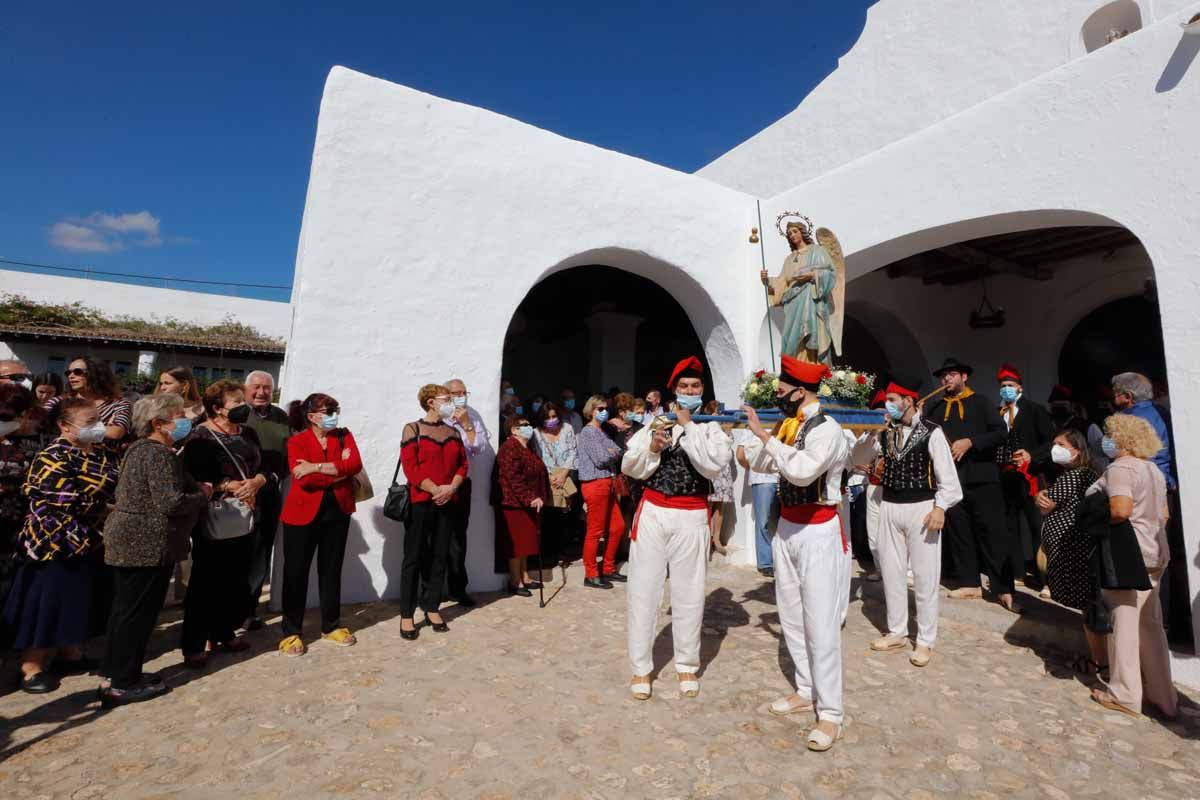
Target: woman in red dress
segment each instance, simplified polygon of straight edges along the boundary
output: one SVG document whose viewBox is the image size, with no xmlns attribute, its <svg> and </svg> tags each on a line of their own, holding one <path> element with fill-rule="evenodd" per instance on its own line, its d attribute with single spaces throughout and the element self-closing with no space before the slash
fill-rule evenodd
<svg viewBox="0 0 1200 800">
<path fill-rule="evenodd" d="M 540 513 L 549 496 L 547 473 L 543 461 L 528 447 L 533 435 L 533 429 L 526 416 L 514 415 L 505 422 L 505 440 L 497 453 L 496 469 L 504 534 L 501 542 L 509 567 L 509 594 L 528 597 L 532 595 L 531 590 L 540 588 L 541 584 L 530 579 L 527 570 L 527 557 L 538 552 L 538 529 Z"/>
</svg>

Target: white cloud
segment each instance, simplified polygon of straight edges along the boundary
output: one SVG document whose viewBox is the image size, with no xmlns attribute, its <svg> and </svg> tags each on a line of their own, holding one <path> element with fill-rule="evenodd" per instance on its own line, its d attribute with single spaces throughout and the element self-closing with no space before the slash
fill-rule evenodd
<svg viewBox="0 0 1200 800">
<path fill-rule="evenodd" d="M 83 218 L 66 218 L 51 225 L 48 232 L 50 244 L 55 247 L 74 252 L 106 253 L 119 251 L 131 247 L 157 247 L 163 243 L 160 231 L 161 221 L 148 211 L 143 211 L 113 215 L 101 212 L 95 212 Z"/>
</svg>

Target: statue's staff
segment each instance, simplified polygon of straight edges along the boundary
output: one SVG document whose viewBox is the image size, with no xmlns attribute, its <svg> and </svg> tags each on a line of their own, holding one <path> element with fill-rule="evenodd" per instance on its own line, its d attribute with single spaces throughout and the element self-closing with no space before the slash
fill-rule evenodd
<svg viewBox="0 0 1200 800">
<path fill-rule="evenodd" d="M 766 319 L 767 323 L 772 365 L 777 364 L 774 352 L 773 341 L 773 327 L 771 319 L 771 306 L 770 295 L 767 284 L 764 282 L 764 298 L 766 303 L 767 317 Z M 752 241 L 757 238 L 760 245 L 760 255 L 763 273 L 767 270 L 765 259 L 765 245 L 763 241 L 764 236 L 757 234 L 762 231 L 761 200 L 756 200 L 757 211 L 758 215 L 758 229 L 752 236 Z"/>
</svg>

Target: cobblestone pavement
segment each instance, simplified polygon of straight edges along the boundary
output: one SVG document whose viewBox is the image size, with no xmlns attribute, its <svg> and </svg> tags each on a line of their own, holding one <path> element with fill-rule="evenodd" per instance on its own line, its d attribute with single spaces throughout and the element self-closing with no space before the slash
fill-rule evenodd
<svg viewBox="0 0 1200 800">
<path fill-rule="evenodd" d="M 1053 651 L 1010 642 L 1028 622 L 977 601 L 944 601 L 940 646 L 931 665 L 919 671 L 901 653 L 873 654 L 867 650 L 883 611 L 879 584 L 865 584 L 866 598 L 853 601 L 845 634 L 847 723 L 845 739 L 827 754 L 806 751 L 807 716 L 772 717 L 765 704 L 790 691 L 771 584 L 749 569 L 716 565 L 710 570 L 701 697 L 684 701 L 674 692 L 669 635 L 660 636 L 656 662 L 668 668 L 649 703 L 628 699 L 624 641 L 624 588 L 603 592 L 582 588 L 578 566 L 544 610 L 533 600 L 488 594 L 469 613 L 448 607 L 449 635 L 422 629 L 418 642 L 400 640 L 394 603 L 347 608 L 347 619 L 361 641 L 350 649 L 317 643 L 303 659 L 277 656 L 278 620 L 250 636 L 256 647 L 246 654 L 217 656 L 203 673 L 182 670 L 177 650 L 159 655 L 150 668 L 163 670 L 174 691 L 151 702 L 101 713 L 94 698 L 95 676 L 67 678 L 58 694 L 39 697 L 16 693 L 0 698 L 0 798 L 167 798 L 402 797 L 425 798 L 756 798 L 1109 797 L 1200 797 L 1200 711 L 1187 699 L 1178 723 L 1103 712 Z M 178 612 L 168 613 L 151 649 L 158 654 L 176 642 Z"/>
</svg>

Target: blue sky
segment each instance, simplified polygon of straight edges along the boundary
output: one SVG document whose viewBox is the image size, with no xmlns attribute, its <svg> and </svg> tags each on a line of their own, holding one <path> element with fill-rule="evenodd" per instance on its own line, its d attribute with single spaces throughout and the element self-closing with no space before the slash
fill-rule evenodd
<svg viewBox="0 0 1200 800">
<path fill-rule="evenodd" d="M 0 13 L 0 143 L 0 257 L 108 270 L 252 283 L 290 284 L 320 97 L 327 71 L 336 63 L 447 98 L 478 105 L 562 134 L 691 173 L 793 109 L 834 67 L 862 31 L 868 0 L 828 2 L 492 3 L 157 3 L 56 3 L 9 0 Z"/>
</svg>

